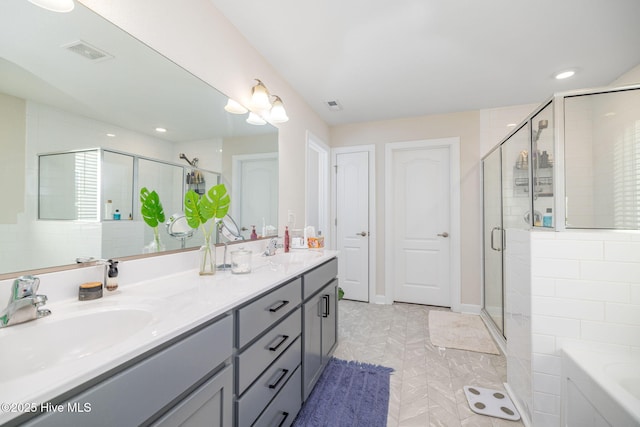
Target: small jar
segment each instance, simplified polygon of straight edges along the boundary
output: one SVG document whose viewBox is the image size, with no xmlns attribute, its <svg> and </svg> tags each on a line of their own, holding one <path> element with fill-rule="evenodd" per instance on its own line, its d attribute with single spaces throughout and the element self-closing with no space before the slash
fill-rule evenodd
<svg viewBox="0 0 640 427">
<path fill-rule="evenodd" d="M 251 272 L 251 265 L 252 251 L 241 248 L 241 249 L 231 252 L 231 270 L 232 274 L 247 274 Z"/>
</svg>

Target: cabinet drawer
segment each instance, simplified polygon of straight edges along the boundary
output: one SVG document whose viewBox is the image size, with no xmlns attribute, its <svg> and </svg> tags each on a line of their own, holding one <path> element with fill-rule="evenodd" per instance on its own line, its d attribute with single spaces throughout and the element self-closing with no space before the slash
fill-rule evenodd
<svg viewBox="0 0 640 427">
<path fill-rule="evenodd" d="M 237 311 L 238 325 L 238 343 L 237 347 L 241 348 L 270 326 L 290 312 L 293 309 L 298 306 L 301 301 L 301 279 L 298 278 L 258 299 Z"/>
<path fill-rule="evenodd" d="M 303 275 L 303 297 L 305 300 L 311 296 L 336 277 L 338 272 L 338 262 L 337 258 L 334 258 L 329 261 Z"/>
<path fill-rule="evenodd" d="M 66 409 L 69 405 L 81 408 L 90 403 L 90 412 L 80 413 L 71 411 L 47 413 L 36 418 L 26 425 L 54 427 L 78 425 L 87 426 L 127 426 L 140 425 L 148 420 L 208 374 L 223 361 L 232 355 L 232 317 L 227 317 L 191 335 L 163 350 L 120 372 L 63 403 Z"/>
<path fill-rule="evenodd" d="M 299 337 L 260 377 L 246 392 L 238 401 L 237 421 L 239 426 L 250 426 L 267 405 L 278 393 L 282 389 L 301 362 L 301 338 Z"/>
<path fill-rule="evenodd" d="M 301 407 L 301 396 L 300 392 L 301 382 L 300 368 L 299 367 L 281 391 L 265 410 L 253 426 L 260 427 L 289 427 L 293 422 Z"/>
<path fill-rule="evenodd" d="M 257 341 L 240 354 L 237 358 L 238 379 L 237 394 L 241 395 L 254 380 L 281 354 L 294 342 L 301 332 L 301 309 L 299 308 L 288 317 L 269 331 Z"/>
</svg>

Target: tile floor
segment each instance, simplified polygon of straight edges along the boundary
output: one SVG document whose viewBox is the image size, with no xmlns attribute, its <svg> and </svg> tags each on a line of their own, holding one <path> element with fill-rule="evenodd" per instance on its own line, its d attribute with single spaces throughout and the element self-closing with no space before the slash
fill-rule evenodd
<svg viewBox="0 0 640 427">
<path fill-rule="evenodd" d="M 449 310 L 443 308 L 409 304 L 378 305 L 342 300 L 339 304 L 339 344 L 333 356 L 347 360 L 355 360 L 392 367 L 396 370 L 391 376 L 391 392 L 387 425 L 391 427 L 458 426 L 501 427 L 522 426 L 522 422 L 516 422 L 475 414 L 469 408 L 463 390 L 463 385 L 474 385 L 487 388 L 504 390 L 503 384 L 506 380 L 506 361 L 503 355 L 494 355 L 462 350 L 437 348 L 432 345 L 429 338 L 428 321 L 429 310 Z"/>
</svg>

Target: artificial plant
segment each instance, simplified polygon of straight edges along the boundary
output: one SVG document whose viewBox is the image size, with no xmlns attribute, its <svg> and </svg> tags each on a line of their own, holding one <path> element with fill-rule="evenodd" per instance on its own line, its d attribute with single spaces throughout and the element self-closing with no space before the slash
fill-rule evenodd
<svg viewBox="0 0 640 427">
<path fill-rule="evenodd" d="M 163 207 L 160 201 L 159 196 L 155 190 L 150 192 L 145 186 L 140 191 L 141 213 L 142 217 L 146 224 L 152 228 L 154 232 L 154 239 L 156 246 L 156 250 L 160 250 L 161 245 L 158 230 L 158 225 L 165 222 L 165 216 Z"/>
<path fill-rule="evenodd" d="M 189 190 L 186 194 L 184 203 L 185 207 L 185 214 L 189 226 L 193 228 L 201 228 L 205 239 L 205 244 L 203 247 L 203 257 L 200 270 L 200 274 L 215 274 L 215 268 L 213 254 L 211 250 L 211 236 L 217 225 L 217 221 L 221 220 L 228 212 L 230 203 L 230 198 L 224 184 L 219 184 L 210 188 L 206 193 L 201 196 L 193 190 Z M 206 225 L 212 218 L 213 220 L 209 226 Z M 207 268 L 212 265 L 213 268 Z"/>
</svg>

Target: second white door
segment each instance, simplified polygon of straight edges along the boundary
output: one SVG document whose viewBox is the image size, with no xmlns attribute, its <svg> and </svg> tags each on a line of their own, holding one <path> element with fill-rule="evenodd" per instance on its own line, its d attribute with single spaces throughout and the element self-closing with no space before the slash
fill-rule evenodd
<svg viewBox="0 0 640 427">
<path fill-rule="evenodd" d="M 337 248 L 340 252 L 339 272 L 340 286 L 344 291 L 344 298 L 368 302 L 369 298 L 369 158 L 368 151 L 341 153 L 336 155 L 336 232 Z"/>
<path fill-rule="evenodd" d="M 394 301 L 451 307 L 450 280 L 450 156 L 450 148 L 446 146 L 420 147 L 390 149 L 392 171 L 387 175 L 391 181 L 388 187 L 392 193 L 386 196 L 392 198 L 387 244 L 392 244 L 391 276 L 394 286 Z"/>
</svg>

